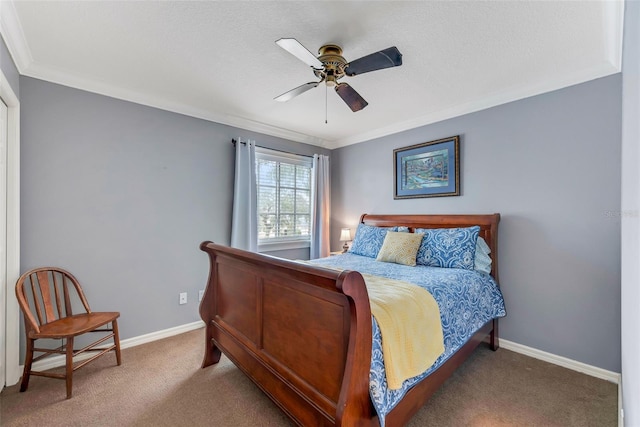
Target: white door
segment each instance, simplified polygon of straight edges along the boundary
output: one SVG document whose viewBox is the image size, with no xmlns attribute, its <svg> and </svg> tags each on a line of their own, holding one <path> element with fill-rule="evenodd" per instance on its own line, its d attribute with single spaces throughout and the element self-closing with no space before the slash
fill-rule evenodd
<svg viewBox="0 0 640 427">
<path fill-rule="evenodd" d="M 7 213 L 7 147 L 8 111 L 7 107 L 0 98 L 0 306 L 2 313 L 0 316 L 0 391 L 4 388 L 5 382 L 6 360 L 6 306 L 7 278 L 6 259 L 7 237 L 6 233 Z"/>
</svg>

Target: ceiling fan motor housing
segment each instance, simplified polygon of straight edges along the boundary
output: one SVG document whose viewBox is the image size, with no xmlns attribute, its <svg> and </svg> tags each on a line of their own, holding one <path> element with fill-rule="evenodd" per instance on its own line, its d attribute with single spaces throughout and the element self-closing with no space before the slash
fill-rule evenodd
<svg viewBox="0 0 640 427">
<path fill-rule="evenodd" d="M 321 47 L 318 52 L 319 54 L 318 60 L 322 62 L 324 66 L 324 69 L 313 69 L 316 76 L 326 83 L 327 86 L 336 86 L 338 80 L 345 76 L 345 69 L 347 65 L 347 62 L 343 56 L 341 47 L 332 44 L 328 44 Z"/>
</svg>

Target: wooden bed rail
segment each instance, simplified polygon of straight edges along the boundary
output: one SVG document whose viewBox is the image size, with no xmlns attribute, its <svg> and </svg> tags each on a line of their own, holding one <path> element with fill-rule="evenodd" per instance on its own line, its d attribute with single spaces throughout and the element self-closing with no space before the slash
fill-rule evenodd
<svg viewBox="0 0 640 427">
<path fill-rule="evenodd" d="M 366 288 L 361 273 L 350 271 L 341 272 L 235 249 L 209 242 L 203 242 L 200 247 L 210 257 L 210 273 L 206 290 L 200 305 L 200 315 L 206 325 L 206 347 L 202 368 L 219 362 L 221 351 L 242 370 L 297 423 L 304 426 L 321 425 L 379 425 L 369 395 L 369 377 L 372 341 L 372 320 Z"/>
</svg>

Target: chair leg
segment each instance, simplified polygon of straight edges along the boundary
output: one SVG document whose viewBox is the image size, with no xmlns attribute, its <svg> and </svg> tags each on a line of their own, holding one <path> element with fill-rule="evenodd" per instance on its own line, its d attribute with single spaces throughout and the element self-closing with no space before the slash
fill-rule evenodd
<svg viewBox="0 0 640 427">
<path fill-rule="evenodd" d="M 73 336 L 66 339 L 66 373 L 65 377 L 66 381 L 66 385 L 67 399 L 72 398 L 72 387 L 73 365 L 74 339 Z"/>
<path fill-rule="evenodd" d="M 34 342 L 35 340 L 27 338 L 25 362 L 22 379 L 20 388 L 20 392 L 23 392 L 27 390 L 29 382 L 33 359 L 33 354 Z"/>
<path fill-rule="evenodd" d="M 116 355 L 117 365 L 121 365 L 121 354 L 120 345 L 119 332 L 117 322 L 117 320 L 113 320 L 112 324 L 114 336 L 114 340 L 115 348 Z"/>
</svg>

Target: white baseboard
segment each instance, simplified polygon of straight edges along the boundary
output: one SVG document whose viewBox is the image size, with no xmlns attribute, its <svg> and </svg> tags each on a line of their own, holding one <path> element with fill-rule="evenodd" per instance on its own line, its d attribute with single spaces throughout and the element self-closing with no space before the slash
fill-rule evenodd
<svg viewBox="0 0 640 427">
<path fill-rule="evenodd" d="M 500 339 L 500 346 L 505 349 L 522 354 L 579 372 L 614 383 L 620 385 L 621 383 L 621 374 L 600 368 L 560 356 L 503 339 Z M 204 321 L 198 321 L 139 336 L 126 339 L 121 341 L 121 349 L 133 347 L 204 327 Z M 48 358 L 33 364 L 33 369 L 42 371 L 65 365 L 65 357 L 61 355 Z M 76 360 L 82 360 L 92 356 L 89 354 L 78 357 Z M 20 371 L 21 373 L 23 368 L 21 364 Z"/>
<path fill-rule="evenodd" d="M 522 354 L 582 373 L 617 384 L 621 383 L 621 374 L 616 372 L 610 371 L 590 365 L 570 359 L 540 350 L 509 341 L 501 338 L 499 342 L 502 348 Z"/>
<path fill-rule="evenodd" d="M 198 321 L 163 330 L 154 332 L 136 337 L 129 338 L 121 341 L 121 349 L 138 346 L 147 343 L 166 338 L 183 333 L 198 329 L 205 326 L 204 321 L 200 320 Z"/>
<path fill-rule="evenodd" d="M 624 427 L 624 418 L 622 404 L 621 374 L 600 368 L 560 356 L 512 342 L 504 339 L 499 340 L 500 347 L 534 358 L 576 371 L 582 373 L 617 384 L 618 394 L 618 427 Z"/>
<path fill-rule="evenodd" d="M 205 326 L 202 320 L 178 326 L 123 340 L 120 341 L 121 349 L 133 347 L 158 340 L 194 330 Z M 44 371 L 61 366 L 65 366 L 65 356 L 61 355 L 59 356 L 53 356 L 34 363 L 32 369 L 38 371 Z M 94 355 L 90 353 L 86 353 L 77 357 L 75 361 L 82 361 Z M 20 365 L 19 370 L 22 374 L 25 365 Z"/>
</svg>

